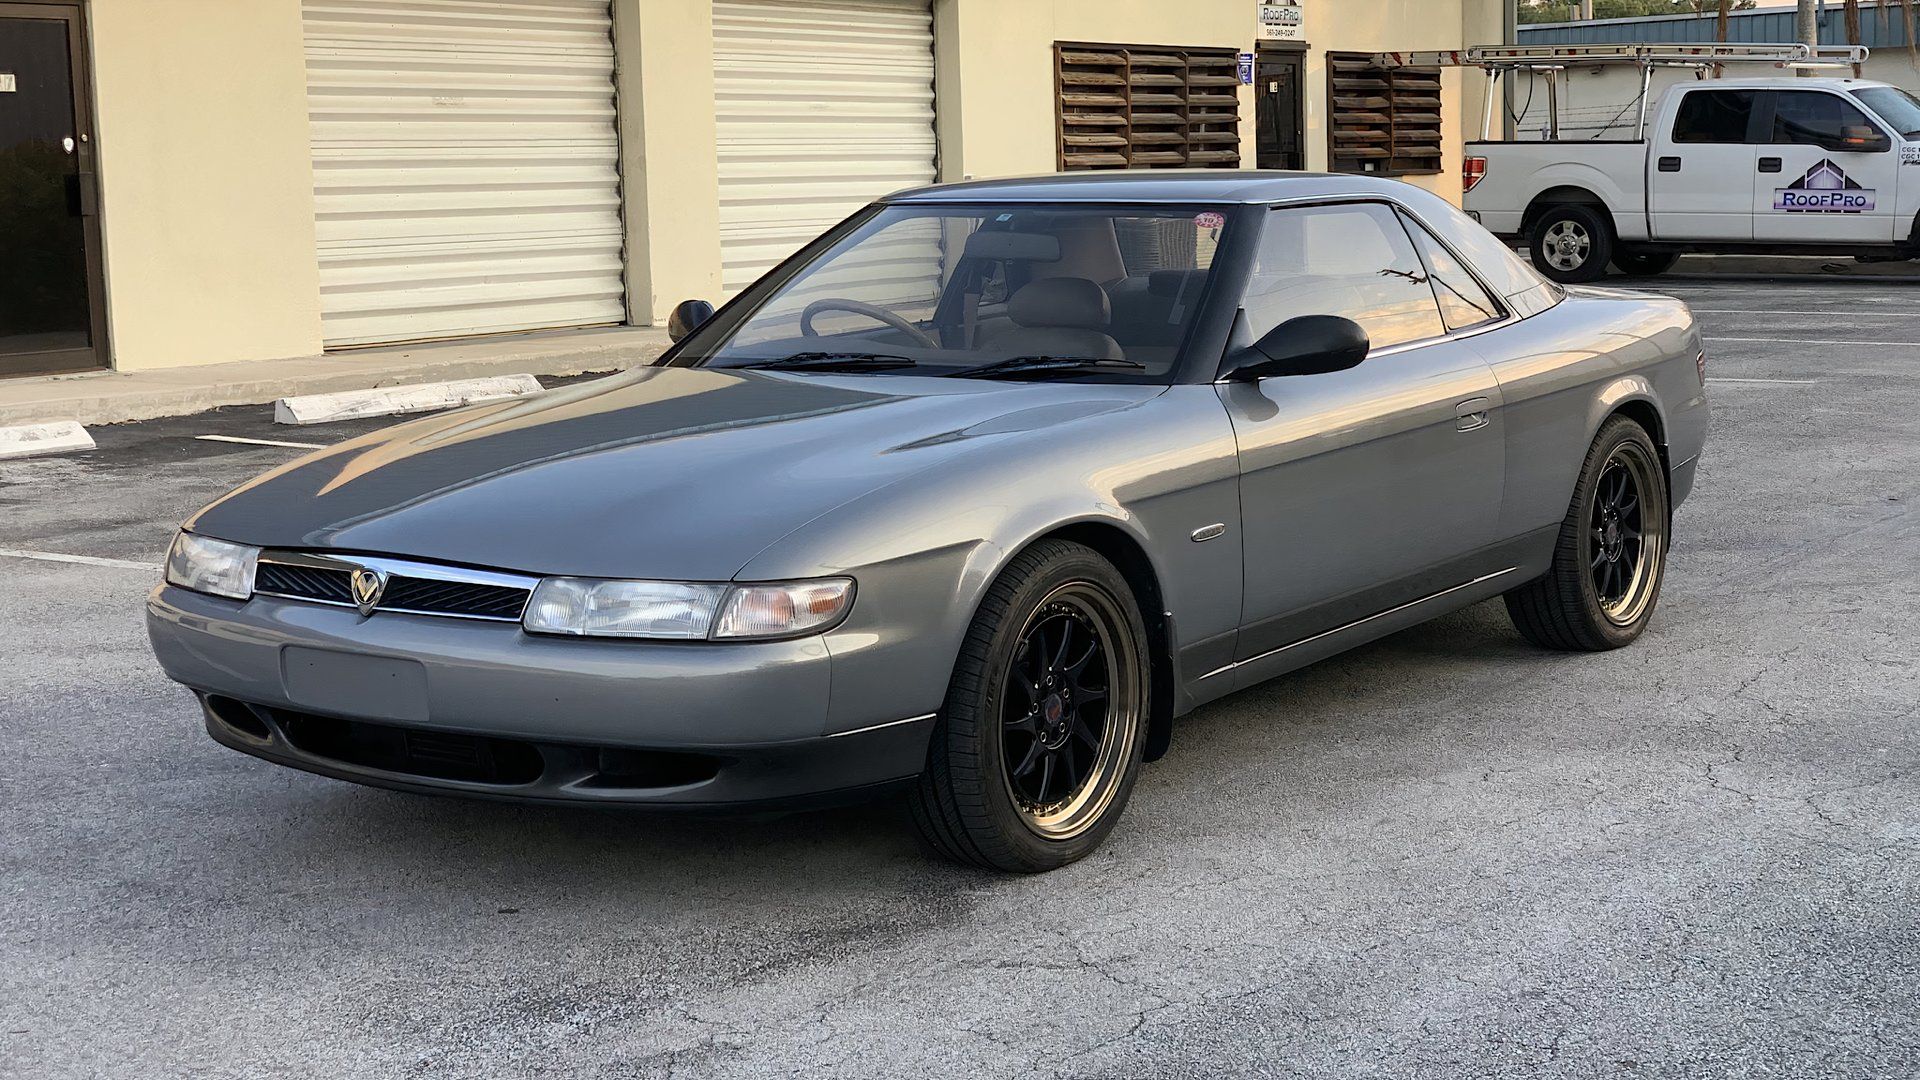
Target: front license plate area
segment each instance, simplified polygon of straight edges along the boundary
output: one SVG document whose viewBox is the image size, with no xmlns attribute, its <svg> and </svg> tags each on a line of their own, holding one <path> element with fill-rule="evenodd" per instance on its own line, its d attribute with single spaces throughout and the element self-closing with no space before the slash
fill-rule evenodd
<svg viewBox="0 0 1920 1080">
<path fill-rule="evenodd" d="M 334 715 L 419 722 L 429 719 L 426 669 L 418 661 L 293 646 L 281 650 L 283 684 L 287 699 L 297 707 Z"/>
</svg>

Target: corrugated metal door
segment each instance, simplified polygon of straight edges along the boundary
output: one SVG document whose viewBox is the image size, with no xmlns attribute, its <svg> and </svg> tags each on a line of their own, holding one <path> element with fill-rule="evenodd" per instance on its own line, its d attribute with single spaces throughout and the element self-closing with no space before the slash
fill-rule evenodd
<svg viewBox="0 0 1920 1080">
<path fill-rule="evenodd" d="M 879 195 L 935 179 L 932 16 L 927 0 L 720 0 L 714 4 L 718 170 L 724 290 L 734 295 L 798 248 Z"/>
<path fill-rule="evenodd" d="M 625 314 L 611 17 L 606 0 L 303 0 L 325 341 L 334 346 L 621 322 Z"/>
</svg>

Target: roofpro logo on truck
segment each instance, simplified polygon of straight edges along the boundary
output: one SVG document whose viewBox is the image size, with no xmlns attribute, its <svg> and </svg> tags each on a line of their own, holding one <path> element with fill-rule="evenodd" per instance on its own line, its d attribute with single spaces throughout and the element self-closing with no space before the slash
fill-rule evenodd
<svg viewBox="0 0 1920 1080">
<path fill-rule="evenodd" d="M 1863 188 L 1847 176 L 1841 167 L 1829 159 L 1823 159 L 1791 186 L 1777 189 L 1773 209 L 1777 211 L 1808 213 L 1856 213 L 1871 212 L 1875 207 L 1876 190 Z"/>
</svg>

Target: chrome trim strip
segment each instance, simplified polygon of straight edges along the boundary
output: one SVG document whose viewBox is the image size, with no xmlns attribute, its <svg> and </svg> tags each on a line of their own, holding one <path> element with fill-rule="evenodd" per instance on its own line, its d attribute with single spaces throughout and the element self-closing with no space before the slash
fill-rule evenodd
<svg viewBox="0 0 1920 1080">
<path fill-rule="evenodd" d="M 1379 612 L 1240 661 L 1235 662 L 1202 675 L 1197 681 L 1201 681 L 1246 665 L 1252 664 L 1278 654 L 1430 601 L 1515 572 L 1518 567 L 1510 567 L 1502 571 L 1482 576 L 1406 603 Z"/>
<path fill-rule="evenodd" d="M 371 568 L 417 580 L 428 580 L 459 584 L 473 584 L 525 590 L 530 595 L 541 579 L 532 576 L 448 566 L 380 556 L 346 557 L 287 551 L 265 551 L 256 560 L 262 564 L 346 572 L 362 568 Z M 458 619 L 519 625 L 523 618 L 421 610 L 381 605 L 374 610 L 378 613 L 415 615 L 420 617 Z M 358 610 L 357 604 L 282 593 L 256 588 L 253 594 L 304 603 Z"/>
<path fill-rule="evenodd" d="M 407 577 L 454 583 L 484 585 L 531 590 L 542 580 L 535 576 L 473 569 L 380 556 L 333 556 L 299 552 L 268 550 L 259 555 L 259 562 L 303 568 L 348 571 L 359 568 L 372 568 Z"/>
<path fill-rule="evenodd" d="M 829 734 L 825 738 L 835 738 L 856 735 L 902 725 L 921 722 L 937 718 L 938 713 L 929 713 L 922 715 L 883 723 L 857 729 Z"/>
</svg>

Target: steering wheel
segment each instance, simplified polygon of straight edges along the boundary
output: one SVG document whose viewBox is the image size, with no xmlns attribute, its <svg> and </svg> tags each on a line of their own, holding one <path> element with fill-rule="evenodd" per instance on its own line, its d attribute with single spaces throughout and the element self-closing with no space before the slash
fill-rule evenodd
<svg viewBox="0 0 1920 1080">
<path fill-rule="evenodd" d="M 867 303 L 845 298 L 826 298 L 809 303 L 803 310 L 800 321 L 801 331 L 805 336 L 814 337 L 819 336 L 812 324 L 815 314 L 827 311 L 841 311 L 866 316 L 906 334 L 922 347 L 930 349 L 940 349 L 939 343 L 922 331 L 894 313 Z"/>
</svg>

